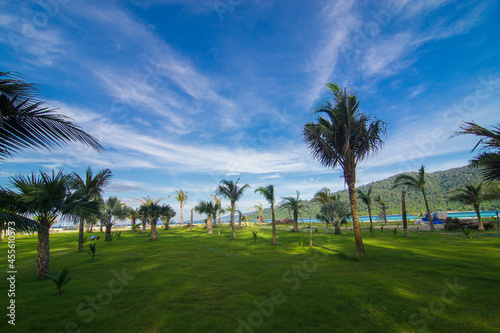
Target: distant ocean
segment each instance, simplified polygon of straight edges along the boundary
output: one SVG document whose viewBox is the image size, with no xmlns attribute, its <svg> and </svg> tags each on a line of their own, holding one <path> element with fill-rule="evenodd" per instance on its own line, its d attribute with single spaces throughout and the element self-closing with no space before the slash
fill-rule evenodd
<svg viewBox="0 0 500 333">
<path fill-rule="evenodd" d="M 477 218 L 476 214 L 473 210 L 468 212 L 448 212 L 447 215 L 453 218 Z M 56 228 L 65 228 L 72 229 L 76 227 L 70 222 L 66 222 L 62 221 L 54 224 L 53 227 Z M 489 211 L 481 211 L 481 217 L 496 217 L 496 211 L 491 210 Z M 402 221 L 402 215 L 387 215 L 387 221 Z M 318 222 L 317 218 L 306 218 L 300 219 L 299 217 L 299 223 L 308 222 Z M 420 216 L 408 214 L 407 217 L 408 221 L 416 221 Z M 369 222 L 369 216 L 360 216 L 360 222 Z M 379 222 L 378 217 L 372 215 L 373 222 Z M 126 220 L 123 224 L 125 226 L 130 226 L 130 221 Z M 223 223 L 229 223 L 229 218 L 223 218 Z M 194 221 L 194 224 L 204 224 L 204 221 Z M 179 225 L 179 222 L 170 222 L 170 225 Z M 164 225 L 160 222 L 157 224 L 159 227 Z M 258 220 L 252 220 L 254 221 L 249 221 L 249 223 L 254 223 Z M 119 226 L 122 224 L 118 222 L 114 226 Z M 270 223 L 272 220 L 266 220 L 264 221 Z M 238 223 L 238 218 L 236 217 L 236 223 Z M 186 221 L 185 224 L 189 224 L 189 221 Z"/>
</svg>

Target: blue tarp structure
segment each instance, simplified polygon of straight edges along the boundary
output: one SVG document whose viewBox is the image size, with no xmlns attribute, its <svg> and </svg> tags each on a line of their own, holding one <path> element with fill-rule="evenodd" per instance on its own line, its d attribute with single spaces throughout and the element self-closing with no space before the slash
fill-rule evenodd
<svg viewBox="0 0 500 333">
<path fill-rule="evenodd" d="M 445 222 L 437 220 L 436 215 L 437 214 L 432 214 L 433 216 L 433 224 L 444 224 Z M 422 221 L 427 222 L 429 222 L 428 218 L 428 214 L 427 213 L 423 219 L 422 217 Z"/>
</svg>

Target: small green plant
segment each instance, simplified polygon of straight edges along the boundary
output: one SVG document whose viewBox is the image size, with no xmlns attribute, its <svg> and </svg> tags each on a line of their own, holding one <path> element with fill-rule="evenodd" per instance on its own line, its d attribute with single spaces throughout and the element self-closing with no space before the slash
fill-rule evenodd
<svg viewBox="0 0 500 333">
<path fill-rule="evenodd" d="M 384 230 L 384 226 L 381 226 L 381 232 L 385 231 Z"/>
<path fill-rule="evenodd" d="M 419 231 L 419 227 L 417 226 L 416 231 L 418 234 Z"/>
<path fill-rule="evenodd" d="M 258 237 L 258 232 L 254 231 L 252 231 L 252 237 L 254 241 L 255 243 Z"/>
<path fill-rule="evenodd" d="M 393 233 L 395 237 L 397 233 L 397 228 L 394 228 Z"/>
<path fill-rule="evenodd" d="M 122 231 L 118 231 L 116 234 L 116 236 L 118 239 L 121 235 Z"/>
<path fill-rule="evenodd" d="M 303 247 L 305 240 L 303 237 L 299 237 L 301 238 L 298 238 L 299 246 L 302 247 Z"/>
<path fill-rule="evenodd" d="M 315 233 L 318 233 L 318 228 L 316 226 L 315 230 Z"/>
<path fill-rule="evenodd" d="M 91 243 L 90 245 L 89 243 L 90 251 L 86 252 L 90 255 L 91 255 L 91 260 L 93 260 L 95 256 L 96 252 L 96 245 L 95 243 Z"/>
<path fill-rule="evenodd" d="M 131 225 L 131 227 L 132 231 L 137 232 L 141 227 L 141 225 L 139 224 L 134 224 L 136 225 Z"/>
<path fill-rule="evenodd" d="M 374 235 L 374 230 L 373 225 L 370 225 L 369 229 L 372 236 Z"/>
<path fill-rule="evenodd" d="M 60 270 L 57 275 L 53 275 L 43 274 L 45 275 L 52 280 L 56 285 L 59 293 L 59 297 L 62 293 L 62 288 L 69 282 L 70 282 L 73 276 L 71 275 L 70 277 L 69 272 L 70 267 L 64 266 L 63 270 Z"/>
<path fill-rule="evenodd" d="M 471 229 L 466 226 L 462 229 L 463 231 L 466 236 L 466 238 L 470 238 Z"/>
</svg>

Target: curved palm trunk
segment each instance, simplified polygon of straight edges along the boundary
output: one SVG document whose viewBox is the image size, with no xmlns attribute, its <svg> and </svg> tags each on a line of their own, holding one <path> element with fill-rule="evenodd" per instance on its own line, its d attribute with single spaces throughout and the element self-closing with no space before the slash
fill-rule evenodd
<svg viewBox="0 0 500 333">
<path fill-rule="evenodd" d="M 435 230 L 435 228 L 433 224 L 433 216 L 430 211 L 426 197 L 425 191 L 422 190 L 423 195 L 428 217 L 430 225 L 430 230 L 433 231 Z"/>
<path fill-rule="evenodd" d="M 371 206 L 369 205 L 367 205 L 368 209 L 368 211 L 370 223 L 371 228 L 373 228 L 372 216 L 371 211 Z"/>
<path fill-rule="evenodd" d="M 151 221 L 151 229 L 150 233 L 151 237 L 151 240 L 156 240 L 158 235 L 157 229 L 156 227 L 157 221 Z"/>
<path fill-rule="evenodd" d="M 355 238 L 356 252 L 359 257 L 365 257 L 365 252 L 364 247 L 362 239 L 362 234 L 359 219 L 359 215 L 357 203 L 355 184 L 355 178 L 354 171 L 350 172 L 346 172 L 345 178 L 347 182 L 348 186 L 349 197 L 352 215 L 353 221 L 354 236 Z"/>
<path fill-rule="evenodd" d="M 111 236 L 111 232 L 112 224 L 106 224 L 106 230 L 105 241 L 110 241 L 112 240 Z"/>
<path fill-rule="evenodd" d="M 44 279 L 48 277 L 43 274 L 49 274 L 50 253 L 49 252 L 50 249 L 49 244 L 49 225 L 46 230 L 38 229 L 38 237 L 37 260 L 37 271 L 36 276 L 40 279 Z"/>
<path fill-rule="evenodd" d="M 212 235 L 213 233 L 213 229 L 212 222 L 210 217 L 207 217 L 207 233 L 208 235 Z"/>
<path fill-rule="evenodd" d="M 103 231 L 103 223 L 101 220 L 100 225 L 100 233 L 104 232 Z"/>
<path fill-rule="evenodd" d="M 298 228 L 298 211 L 296 210 L 294 210 L 293 214 L 293 218 L 294 222 L 293 229 L 294 232 L 298 232 L 299 231 Z"/>
<path fill-rule="evenodd" d="M 480 213 L 479 206 L 480 205 L 474 205 L 474 209 L 477 215 L 478 219 L 478 229 L 479 231 L 483 231 L 485 230 Z"/>
<path fill-rule="evenodd" d="M 142 225 L 141 233 L 146 233 L 146 221 L 147 223 L 146 219 L 144 219 L 141 221 Z"/>
<path fill-rule="evenodd" d="M 78 252 L 82 252 L 84 251 L 83 247 L 84 231 L 84 220 L 81 220 L 79 224 L 79 231 L 78 248 Z"/>
<path fill-rule="evenodd" d="M 167 219 L 165 222 L 165 226 L 164 230 L 169 230 L 169 225 L 170 219 Z"/>
<path fill-rule="evenodd" d="M 236 239 L 235 226 L 234 214 L 235 212 L 234 208 L 235 206 L 235 202 L 233 201 L 231 201 L 231 225 L 232 229 L 233 239 Z"/>
<path fill-rule="evenodd" d="M 382 208 L 384 221 L 384 226 L 386 226 L 387 222 L 386 208 L 385 204 Z"/>
<path fill-rule="evenodd" d="M 402 190 L 402 215 L 404 232 L 404 236 L 406 237 L 410 236 L 408 235 L 407 220 L 406 210 L 405 201 L 405 197 L 406 191 L 404 190 Z"/>
<path fill-rule="evenodd" d="M 272 241 L 272 245 L 278 245 L 277 239 L 276 236 L 275 216 L 274 209 L 274 205 L 271 206 L 272 216 L 272 237 L 273 237 Z"/>
</svg>

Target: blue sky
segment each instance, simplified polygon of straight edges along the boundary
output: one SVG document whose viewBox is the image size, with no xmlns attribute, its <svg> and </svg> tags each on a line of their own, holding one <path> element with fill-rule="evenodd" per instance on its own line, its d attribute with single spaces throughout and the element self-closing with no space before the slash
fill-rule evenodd
<svg viewBox="0 0 500 333">
<path fill-rule="evenodd" d="M 0 1 L 0 69 L 22 73 L 29 82 L 38 83 L 49 106 L 72 118 L 85 130 L 99 139 L 108 151 L 102 155 L 76 144 L 50 152 L 25 151 L 0 166 L 0 184 L 8 187 L 8 177 L 20 173 L 58 169 L 83 174 L 89 164 L 95 171 L 110 167 L 115 177 L 105 194 L 117 196 L 131 206 L 138 206 L 136 199 L 149 195 L 180 209 L 171 195 L 180 188 L 189 193 L 185 214 L 201 200 L 207 200 L 221 179 L 238 179 L 253 186 L 238 204 L 243 211 L 264 200 L 252 192 L 256 187 L 274 183 L 278 197 L 294 195 L 299 189 L 302 198 L 309 199 L 324 186 L 336 191 L 345 188 L 340 169 L 327 169 L 311 158 L 302 140 L 303 125 L 313 120 L 310 114 L 315 103 L 331 98 L 324 83 L 334 82 L 358 92 L 362 111 L 389 123 L 383 151 L 358 167 L 358 186 L 425 165 L 429 172 L 464 166 L 473 155 L 469 152 L 478 140 L 466 137 L 449 138 L 463 121 L 474 121 L 488 128 L 498 124 L 500 93 L 499 1 L 254 1 L 244 0 L 86 1 L 50 0 L 45 1 Z"/>
</svg>

